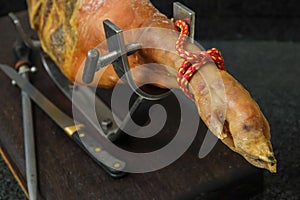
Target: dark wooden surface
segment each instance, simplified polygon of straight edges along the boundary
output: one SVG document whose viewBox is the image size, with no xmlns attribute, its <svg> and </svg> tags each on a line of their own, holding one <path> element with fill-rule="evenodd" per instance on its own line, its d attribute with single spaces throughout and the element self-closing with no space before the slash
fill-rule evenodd
<svg viewBox="0 0 300 200">
<path fill-rule="evenodd" d="M 238 155 L 230 151 L 226 146 L 219 142 L 210 154 L 202 160 L 197 157 L 206 129 L 201 122 L 197 137 L 186 153 L 178 160 L 169 166 L 154 172 L 139 174 L 132 174 L 117 180 L 110 177 L 96 164 L 72 141 L 62 131 L 39 107 L 33 105 L 34 123 L 36 142 L 39 188 L 42 196 L 46 199 L 191 199 L 196 197 L 203 198 L 213 198 L 218 194 L 218 198 L 229 199 L 233 197 L 245 197 L 260 190 L 261 178 L 261 171 L 251 166 Z M 25 170 L 22 121 L 20 89 L 10 84 L 10 80 L 0 71 L 0 90 L 1 94 L 0 105 L 2 111 L 0 115 L 0 146 L 23 183 L 25 183 Z M 32 83 L 66 113 L 71 114 L 71 104 L 52 82 L 40 64 L 40 60 L 35 60 L 35 64 L 38 68 L 38 72 L 31 77 Z M 0 27 L 4 27 L 5 31 L 0 31 L 1 46 L 0 63 L 12 65 L 15 63 L 12 47 L 16 37 L 16 33 L 13 25 L 7 17 L 2 17 L 0 21 Z M 168 127 L 163 134 L 155 138 L 152 142 L 164 141 L 174 135 L 174 127 Z M 26 11 L 18 14 L 27 31 L 31 32 L 28 26 Z M 141 146 L 134 140 L 128 139 L 128 146 Z M 216 189 L 220 192 L 210 193 Z"/>
</svg>

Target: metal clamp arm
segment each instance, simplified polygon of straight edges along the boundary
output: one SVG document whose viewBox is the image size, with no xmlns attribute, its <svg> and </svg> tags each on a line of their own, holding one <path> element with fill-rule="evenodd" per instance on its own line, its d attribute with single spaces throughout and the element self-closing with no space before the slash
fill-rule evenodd
<svg viewBox="0 0 300 200">
<path fill-rule="evenodd" d="M 93 48 L 94 49 L 90 49 L 87 53 L 85 65 L 82 80 L 86 83 L 91 83 L 93 80 L 96 71 L 97 71 L 101 68 L 106 66 L 114 62 L 122 55 L 121 51 L 115 50 L 101 56 L 99 54 L 98 50 Z M 140 43 L 132 43 L 125 46 L 125 53 L 127 56 L 132 54 L 143 47 L 141 45 Z"/>
</svg>

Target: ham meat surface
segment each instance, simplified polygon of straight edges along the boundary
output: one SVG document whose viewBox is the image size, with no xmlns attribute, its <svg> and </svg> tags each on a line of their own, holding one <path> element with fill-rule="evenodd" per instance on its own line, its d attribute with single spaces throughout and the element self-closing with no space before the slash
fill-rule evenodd
<svg viewBox="0 0 300 200">
<path fill-rule="evenodd" d="M 43 50 L 50 56 L 61 70 L 70 80 L 82 83 L 81 77 L 82 73 L 82 64 L 89 49 L 97 47 L 100 52 L 106 51 L 98 46 L 105 41 L 105 36 L 102 23 L 107 18 L 126 32 L 138 28 L 145 28 L 136 34 L 130 40 L 139 39 L 142 45 L 149 45 L 165 47 L 161 49 L 153 48 L 143 49 L 130 56 L 129 61 L 130 67 L 135 69 L 133 75 L 135 81 L 141 83 L 149 81 L 161 87 L 177 88 L 176 73 L 183 60 L 176 54 L 175 44 L 178 37 L 178 33 L 172 21 L 160 12 L 147 0 L 31 0 L 27 0 L 31 26 L 37 30 Z M 249 162 L 255 166 L 267 169 L 272 172 L 276 172 L 276 162 L 270 141 L 270 131 L 269 124 L 256 103 L 245 89 L 228 72 L 218 70 L 214 64 L 208 63 L 200 68 L 199 72 L 192 77 L 189 86 L 189 90 L 193 95 L 201 118 L 215 135 L 232 150 L 240 154 Z M 102 87 L 113 87 L 119 80 L 111 64 L 97 72 L 91 85 Z M 197 47 L 189 43 L 185 48 L 190 51 L 199 51 Z M 160 64 L 146 67 L 140 67 L 146 63 L 155 63 Z M 225 105 L 226 111 L 222 110 Z"/>
</svg>

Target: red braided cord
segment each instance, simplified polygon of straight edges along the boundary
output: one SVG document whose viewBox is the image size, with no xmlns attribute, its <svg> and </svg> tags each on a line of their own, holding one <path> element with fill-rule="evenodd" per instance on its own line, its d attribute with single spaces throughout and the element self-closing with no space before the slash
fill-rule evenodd
<svg viewBox="0 0 300 200">
<path fill-rule="evenodd" d="M 224 64 L 224 60 L 219 50 L 215 48 L 213 48 L 205 52 L 206 51 L 201 51 L 193 53 L 194 52 L 189 52 L 184 49 L 184 43 L 186 40 L 188 36 L 189 32 L 189 28 L 186 22 L 182 20 L 177 20 L 175 23 L 176 26 L 180 28 L 181 32 L 178 39 L 176 43 L 176 50 L 180 57 L 184 59 L 185 60 L 179 68 L 178 70 L 177 77 L 177 81 L 180 87 L 187 96 L 193 100 L 194 98 L 192 94 L 190 93 L 188 89 L 188 85 L 190 80 L 194 74 L 199 68 L 212 60 L 214 61 L 217 66 L 220 70 L 225 70 Z"/>
</svg>

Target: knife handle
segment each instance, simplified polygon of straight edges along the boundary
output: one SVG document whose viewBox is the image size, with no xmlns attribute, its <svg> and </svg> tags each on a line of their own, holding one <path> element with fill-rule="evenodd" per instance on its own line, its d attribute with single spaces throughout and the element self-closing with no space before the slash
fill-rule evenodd
<svg viewBox="0 0 300 200">
<path fill-rule="evenodd" d="M 114 178 L 120 178 L 127 174 L 127 173 L 122 171 L 125 167 L 125 162 L 120 160 L 116 158 L 106 151 L 98 144 L 97 145 L 97 140 L 96 140 L 86 132 L 83 125 L 76 125 L 72 126 L 69 126 L 64 129 L 67 134 L 89 155 L 93 160 L 105 170 L 108 174 Z"/>
<path fill-rule="evenodd" d="M 28 66 L 32 65 L 31 64 L 29 60 L 29 56 L 31 51 L 24 43 L 18 43 L 14 48 L 14 52 L 18 61 L 16 62 L 15 67 L 16 70 L 19 70 L 20 67 L 24 65 Z"/>
</svg>

